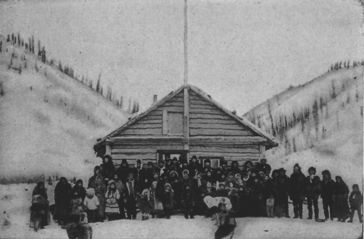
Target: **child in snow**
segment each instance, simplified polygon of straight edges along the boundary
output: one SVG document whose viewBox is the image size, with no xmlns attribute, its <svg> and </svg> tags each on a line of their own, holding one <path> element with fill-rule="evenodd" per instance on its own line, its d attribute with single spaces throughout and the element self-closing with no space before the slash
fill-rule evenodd
<svg viewBox="0 0 364 239">
<path fill-rule="evenodd" d="M 83 207 L 82 198 L 77 191 L 74 191 L 72 196 L 71 203 L 71 213 L 70 217 L 73 218 L 75 218 L 79 216 L 83 211 Z"/>
<path fill-rule="evenodd" d="M 146 220 L 149 219 L 149 216 L 152 210 L 152 206 L 150 198 L 150 190 L 146 188 L 142 191 L 142 192 L 139 198 L 138 203 L 140 210 L 142 214 L 142 220 Z"/>
<path fill-rule="evenodd" d="M 84 205 L 86 209 L 88 220 L 90 222 L 96 222 L 98 218 L 98 213 L 99 201 L 96 195 L 95 196 L 95 191 L 93 188 L 89 188 L 86 192 L 86 196 L 84 200 Z"/>
<path fill-rule="evenodd" d="M 150 193 L 150 202 L 152 206 L 152 210 L 151 212 L 153 219 L 154 217 L 158 217 L 162 214 L 163 210 L 163 205 L 160 199 L 160 195 L 161 193 L 158 187 L 158 181 L 153 181 L 151 186 Z"/>
<path fill-rule="evenodd" d="M 268 217 L 274 217 L 274 197 L 272 193 L 271 193 L 269 197 L 266 200 L 266 212 Z"/>
<path fill-rule="evenodd" d="M 220 203 L 218 206 L 218 212 L 216 218 L 217 223 L 218 227 L 217 231 L 215 233 L 215 239 L 221 239 L 229 235 L 232 235 L 236 226 L 236 222 L 235 219 L 228 211 L 225 204 L 224 203 Z"/>
<path fill-rule="evenodd" d="M 191 185 L 187 184 L 185 185 L 184 185 L 182 197 L 182 204 L 185 218 L 187 219 L 190 217 L 192 220 L 194 217 L 194 212 L 195 202 L 193 193 L 191 187 Z"/>
<path fill-rule="evenodd" d="M 359 219 L 359 220 L 362 224 L 362 218 L 361 209 L 363 198 L 362 193 L 361 193 L 358 185 L 356 184 L 355 183 L 352 187 L 352 191 L 349 198 L 351 212 L 350 213 L 350 220 L 347 222 L 352 222 L 353 220 L 354 215 L 355 211 L 357 211 Z"/>
<path fill-rule="evenodd" d="M 162 200 L 165 216 L 165 217 L 169 219 L 171 215 L 173 209 L 174 203 L 174 192 L 171 185 L 172 184 L 166 183 L 165 182 L 164 189 L 162 196 Z"/>
<path fill-rule="evenodd" d="M 109 221 L 110 220 L 118 219 L 120 211 L 119 208 L 119 204 L 120 194 L 116 187 L 115 181 L 111 180 L 109 182 L 107 191 L 105 195 L 106 202 L 105 213 Z"/>
</svg>

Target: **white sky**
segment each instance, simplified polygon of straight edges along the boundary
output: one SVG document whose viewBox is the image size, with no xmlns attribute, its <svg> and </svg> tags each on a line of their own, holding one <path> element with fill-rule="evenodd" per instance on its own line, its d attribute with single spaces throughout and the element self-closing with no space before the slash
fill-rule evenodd
<svg viewBox="0 0 364 239">
<path fill-rule="evenodd" d="M 364 43 L 360 33 L 360 25 L 362 21 L 362 10 L 358 1 L 352 0 L 209 0 L 189 0 L 189 83 L 198 86 L 229 109 L 236 110 L 241 114 L 289 86 L 303 83 L 325 72 L 332 63 L 338 60 L 364 59 Z M 74 66 L 76 71 L 95 79 L 102 71 L 102 81 L 112 86 L 119 94 L 139 98 L 143 109 L 151 104 L 153 94 L 158 94 L 159 98 L 180 86 L 183 82 L 183 0 L 78 0 L 21 0 L 17 1 L 0 2 L 0 33 L 5 34 L 18 31 L 24 35 L 33 34 L 44 42 L 48 49 L 50 55 Z"/>
</svg>

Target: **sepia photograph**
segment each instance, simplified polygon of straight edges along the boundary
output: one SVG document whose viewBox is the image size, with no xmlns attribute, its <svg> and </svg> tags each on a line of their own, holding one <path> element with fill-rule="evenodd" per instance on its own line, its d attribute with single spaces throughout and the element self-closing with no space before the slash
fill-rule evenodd
<svg viewBox="0 0 364 239">
<path fill-rule="evenodd" d="M 363 239 L 363 114 L 364 48 L 364 0 L 0 0 L 0 239 L 341 239 Z"/>
</svg>

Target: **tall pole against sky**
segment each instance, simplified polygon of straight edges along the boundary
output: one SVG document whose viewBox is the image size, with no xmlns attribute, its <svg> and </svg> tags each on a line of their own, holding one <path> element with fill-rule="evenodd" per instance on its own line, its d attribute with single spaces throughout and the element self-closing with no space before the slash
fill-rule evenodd
<svg viewBox="0 0 364 239">
<path fill-rule="evenodd" d="M 184 0 L 184 85 L 187 85 L 188 83 L 188 20 L 187 17 L 188 19 L 187 9 L 188 11 L 187 4 L 187 0 Z"/>
</svg>

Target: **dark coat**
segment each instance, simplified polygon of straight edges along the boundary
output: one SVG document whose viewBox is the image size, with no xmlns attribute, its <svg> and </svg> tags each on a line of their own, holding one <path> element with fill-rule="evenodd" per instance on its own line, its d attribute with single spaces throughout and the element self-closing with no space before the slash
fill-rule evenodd
<svg viewBox="0 0 364 239">
<path fill-rule="evenodd" d="M 116 171 L 116 173 L 121 180 L 125 183 L 128 176 L 128 174 L 132 172 L 130 168 L 128 166 L 124 167 L 121 164 L 120 166 Z"/>
<path fill-rule="evenodd" d="M 298 173 L 293 173 L 290 178 L 290 192 L 290 196 L 293 198 L 303 198 L 305 194 L 305 181 L 306 179 L 303 173 L 301 172 L 296 172 Z"/>
<path fill-rule="evenodd" d="M 363 197 L 361 192 L 357 191 L 358 192 L 352 191 L 349 198 L 350 206 L 353 210 L 353 208 L 359 208 L 359 210 L 362 204 L 363 198 Z"/>
<path fill-rule="evenodd" d="M 321 181 L 319 177 L 315 175 L 311 181 L 310 176 L 307 176 L 306 179 L 305 186 L 305 190 L 306 196 L 310 198 L 314 198 L 319 197 L 319 196 L 321 193 Z"/>
<path fill-rule="evenodd" d="M 335 192 L 335 183 L 331 178 L 330 180 L 322 182 L 322 187 L 321 196 L 323 200 L 328 201 L 333 201 L 333 197 Z"/>
<path fill-rule="evenodd" d="M 108 163 L 103 163 L 102 166 L 102 171 L 101 173 L 104 178 L 112 179 L 115 173 L 115 168 L 112 162 L 113 161 L 108 161 Z"/>
<path fill-rule="evenodd" d="M 69 209 L 72 196 L 72 190 L 71 186 L 67 181 L 65 184 L 61 184 L 61 182 L 58 182 L 55 188 L 55 203 L 56 207 L 67 208 Z"/>
<path fill-rule="evenodd" d="M 81 198 L 83 201 L 86 195 L 86 190 L 85 188 L 81 186 L 82 187 L 76 185 L 73 187 L 72 192 L 72 196 L 76 191 L 77 193 Z"/>
</svg>

